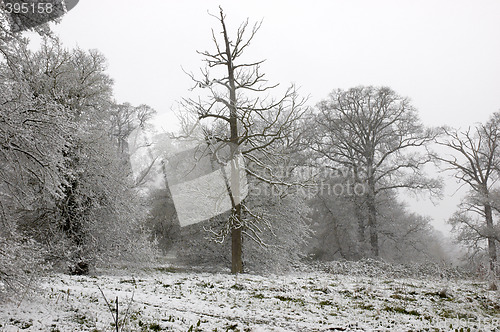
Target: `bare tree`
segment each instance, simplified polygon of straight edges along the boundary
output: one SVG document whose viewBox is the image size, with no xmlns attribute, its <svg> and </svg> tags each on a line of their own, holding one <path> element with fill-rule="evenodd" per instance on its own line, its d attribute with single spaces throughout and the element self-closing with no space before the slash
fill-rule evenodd
<svg viewBox="0 0 500 332">
<path fill-rule="evenodd" d="M 127 139 L 133 130 L 139 127 L 144 128 L 146 123 L 150 121 L 156 112 L 154 109 L 147 105 L 143 104 L 136 107 L 133 106 L 129 103 L 125 103 L 112 105 L 110 112 L 110 124 L 111 128 L 110 131 L 113 138 L 116 142 L 118 154 L 122 156 L 126 154 L 127 143 Z"/>
<path fill-rule="evenodd" d="M 495 205 L 493 199 L 494 187 L 499 179 L 500 155 L 500 113 L 495 113 L 486 124 L 478 124 L 472 128 L 462 131 L 442 127 L 444 137 L 436 141 L 440 145 L 446 147 L 450 154 L 433 156 L 438 160 L 444 163 L 443 169 L 454 172 L 454 176 L 462 185 L 466 185 L 469 189 L 469 193 L 460 205 L 458 210 L 450 220 L 456 228 L 465 230 L 461 235 L 464 240 L 469 241 L 472 246 L 476 246 L 481 241 L 487 241 L 490 270 L 495 273 L 497 258 L 496 242 L 500 240 L 495 231 L 493 219 L 493 212 Z M 472 215 L 479 215 L 482 221 L 473 220 Z"/>
<path fill-rule="evenodd" d="M 365 241 L 365 227 L 369 227 L 370 243 L 374 257 L 379 255 L 377 212 L 378 197 L 381 193 L 401 188 L 416 190 L 427 190 L 435 194 L 439 193 L 440 183 L 425 176 L 421 167 L 432 160 L 426 152 L 426 146 L 433 141 L 435 134 L 430 130 L 425 129 L 419 121 L 416 109 L 412 107 L 408 99 L 400 96 L 388 87 L 361 87 L 345 90 L 338 90 L 331 93 L 329 98 L 319 103 L 317 115 L 313 125 L 317 133 L 312 137 L 311 148 L 316 151 L 323 164 L 334 169 L 350 169 L 355 181 L 364 185 L 364 194 L 353 198 L 358 209 L 365 207 L 366 213 L 360 211 L 356 214 L 358 221 L 359 241 Z M 367 219 L 365 224 L 365 214 Z"/>
<path fill-rule="evenodd" d="M 189 73 L 195 84 L 194 89 L 201 89 L 206 92 L 205 96 L 194 99 L 184 99 L 181 103 L 182 108 L 195 116 L 197 121 L 202 121 L 206 131 L 206 135 L 216 142 L 231 145 L 231 157 L 241 153 L 249 163 L 266 168 L 266 158 L 271 156 L 273 146 L 282 141 L 294 138 L 288 135 L 302 115 L 305 100 L 299 98 L 293 86 L 287 89 L 280 99 L 269 98 L 269 92 L 278 85 L 268 85 L 261 68 L 263 61 L 251 62 L 238 62 L 253 40 L 261 25 L 257 23 L 250 30 L 248 20 L 242 23 L 238 29 L 234 40 L 230 39 L 222 7 L 219 15 L 214 17 L 219 21 L 221 29 L 220 38 L 212 29 L 212 38 L 216 50 L 199 52 L 204 58 L 206 67 L 201 70 L 201 77 Z M 245 206 L 232 197 L 232 211 L 227 230 L 231 233 L 232 253 L 232 273 L 243 272 L 242 251 L 242 233 L 249 230 L 242 217 L 242 210 L 246 211 Z M 248 168 L 247 173 L 262 181 L 273 182 L 271 178 L 264 177 Z M 239 188 L 239 176 L 231 176 L 232 188 Z"/>
</svg>

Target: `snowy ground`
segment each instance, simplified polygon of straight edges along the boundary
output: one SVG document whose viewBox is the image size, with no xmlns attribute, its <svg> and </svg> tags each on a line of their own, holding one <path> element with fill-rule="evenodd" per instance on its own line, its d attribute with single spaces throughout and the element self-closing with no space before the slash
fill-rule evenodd
<svg viewBox="0 0 500 332">
<path fill-rule="evenodd" d="M 114 308 L 116 296 L 119 300 L 118 316 L 123 331 L 451 331 L 469 328 L 473 331 L 500 331 L 500 292 L 487 291 L 488 283 L 468 280 L 450 280 L 397 279 L 339 275 L 323 272 L 298 273 L 281 276 L 240 275 L 179 272 L 166 268 L 130 273 L 116 271 L 96 276 L 78 276 L 56 275 L 46 278 L 38 295 L 28 297 L 23 300 L 0 304 L 0 331 L 114 331 L 113 317 L 99 288 Z"/>
</svg>

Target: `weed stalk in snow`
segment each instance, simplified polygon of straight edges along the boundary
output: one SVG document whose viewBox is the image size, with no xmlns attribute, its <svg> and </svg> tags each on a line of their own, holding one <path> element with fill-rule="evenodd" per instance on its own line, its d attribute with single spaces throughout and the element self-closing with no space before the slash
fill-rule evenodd
<svg viewBox="0 0 500 332">
<path fill-rule="evenodd" d="M 135 291 L 132 294 L 129 305 L 128 306 L 124 316 L 121 322 L 120 323 L 119 316 L 119 299 L 117 295 L 116 298 L 116 302 L 115 300 L 116 306 L 116 313 L 113 313 L 113 309 L 111 305 L 108 301 L 104 293 L 101 288 L 97 285 L 97 286 L 101 293 L 112 316 L 115 326 L 116 332 L 120 332 L 120 329 L 122 332 L 125 325 L 125 324 L 133 298 Z"/>
</svg>

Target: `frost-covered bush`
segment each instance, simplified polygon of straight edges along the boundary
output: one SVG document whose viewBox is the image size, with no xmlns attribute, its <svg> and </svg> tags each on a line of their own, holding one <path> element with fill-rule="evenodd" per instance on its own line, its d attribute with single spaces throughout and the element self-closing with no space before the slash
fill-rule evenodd
<svg viewBox="0 0 500 332">
<path fill-rule="evenodd" d="M 11 38 L 0 42 L 0 149 L 0 220 L 12 227 L 12 231 L 2 233 L 3 247 L 15 248 L 20 262 L 17 273 L 11 272 L 15 265 L 9 265 L 10 275 L 22 275 L 23 257 L 35 258 L 40 256 L 57 267 L 63 267 L 73 273 L 86 273 L 92 266 L 120 261 L 147 262 L 155 257 L 144 226 L 146 212 L 134 189 L 122 144 L 126 123 L 120 122 L 120 129 L 113 118 L 117 111 L 112 96 L 112 80 L 106 73 L 106 59 L 98 51 L 66 50 L 56 38 L 44 39 L 39 51 L 34 52 L 29 49 L 27 40 Z M 11 249 L 2 251 L 11 253 Z"/>
<path fill-rule="evenodd" d="M 45 251 L 43 247 L 31 239 L 24 237 L 17 233 L 13 225 L 2 219 L 0 233 L 0 298 L 5 295 L 15 293 L 18 295 L 28 287 L 34 284 L 36 280 L 42 271 L 49 267 L 44 261 L 44 255 Z"/>
<path fill-rule="evenodd" d="M 131 179 L 127 176 L 129 172 L 127 165 L 123 163 L 121 159 L 110 153 L 114 148 L 112 142 L 103 137 L 98 141 L 92 141 L 93 135 L 89 137 L 83 136 L 77 153 L 71 159 L 71 172 L 68 176 L 68 182 L 72 184 L 64 188 L 64 199 L 58 202 L 58 212 L 60 227 L 66 239 L 70 240 L 71 249 L 70 261 L 70 271 L 76 273 L 83 273 L 87 271 L 79 271 L 81 265 L 93 266 L 123 262 L 140 262 L 144 263 L 153 261 L 156 255 L 153 248 L 145 224 L 147 210 L 143 199 L 136 190 L 132 188 Z"/>
</svg>

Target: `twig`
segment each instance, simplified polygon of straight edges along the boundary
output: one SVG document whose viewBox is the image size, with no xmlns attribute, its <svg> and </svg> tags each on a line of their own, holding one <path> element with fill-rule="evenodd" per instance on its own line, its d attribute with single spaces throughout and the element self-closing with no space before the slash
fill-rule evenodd
<svg viewBox="0 0 500 332">
<path fill-rule="evenodd" d="M 122 326 L 122 332 L 123 330 L 123 329 L 125 325 L 125 321 L 128 315 L 131 305 L 133 301 L 134 293 L 135 295 L 135 291 L 134 289 L 129 303 L 127 307 L 127 309 L 120 325 Z"/>
<path fill-rule="evenodd" d="M 117 299 L 116 310 L 117 308 L 116 316 L 116 318 L 114 314 L 111 306 L 102 290 L 98 284 L 97 286 L 101 293 L 105 301 L 112 316 L 113 320 L 115 323 L 116 331 L 119 332 L 118 313 L 118 296 Z"/>
<path fill-rule="evenodd" d="M 122 319 L 120 324 L 119 315 L 119 300 L 117 295 L 116 298 L 116 314 L 113 313 L 113 310 L 111 305 L 108 301 L 101 288 L 100 288 L 98 284 L 97 286 L 101 293 L 105 301 L 112 316 L 115 326 L 116 332 L 118 332 L 123 331 L 125 326 L 125 322 L 128 316 L 135 292 L 135 289 L 133 292 L 129 303 L 126 310 L 125 314 Z"/>
<path fill-rule="evenodd" d="M 116 296 L 116 315 L 115 322 L 116 332 L 119 332 L 119 324 L 118 319 L 119 311 L 119 307 L 118 296 Z"/>
</svg>

